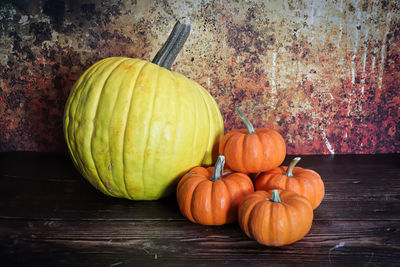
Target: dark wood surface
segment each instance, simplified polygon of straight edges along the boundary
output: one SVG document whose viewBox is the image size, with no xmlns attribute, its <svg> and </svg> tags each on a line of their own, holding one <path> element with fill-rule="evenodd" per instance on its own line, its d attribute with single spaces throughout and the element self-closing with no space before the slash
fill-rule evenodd
<svg viewBox="0 0 400 267">
<path fill-rule="evenodd" d="M 217 266 L 315 265 L 328 266 L 400 266 L 400 154 L 372 155 L 303 156 L 299 166 L 313 169 L 320 173 L 325 183 L 326 195 L 320 207 L 315 210 L 313 225 L 307 236 L 294 244 L 277 248 L 264 246 L 246 237 L 237 223 L 216 227 L 193 224 L 180 215 L 175 196 L 156 201 L 132 201 L 108 197 L 98 192 L 76 172 L 68 156 L 63 155 L 27 152 L 0 153 L 0 266 L 150 266 L 155 265 L 186 266 L 190 265 Z M 287 156 L 286 163 L 293 157 Z"/>
</svg>

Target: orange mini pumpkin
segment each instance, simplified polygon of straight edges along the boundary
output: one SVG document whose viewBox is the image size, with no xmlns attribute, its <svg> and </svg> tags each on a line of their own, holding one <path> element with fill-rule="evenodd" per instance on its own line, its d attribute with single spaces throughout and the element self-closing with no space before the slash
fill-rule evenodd
<svg viewBox="0 0 400 267">
<path fill-rule="evenodd" d="M 313 210 L 310 202 L 304 197 L 290 191 L 281 190 L 279 194 L 278 189 L 271 192 L 261 191 L 257 191 L 245 197 L 239 206 L 238 215 L 239 224 L 241 228 L 249 238 L 255 239 L 259 243 L 270 246 L 281 246 L 293 243 L 304 237 L 309 231 L 311 227 L 313 218 Z"/>
<path fill-rule="evenodd" d="M 242 112 L 239 107 L 236 107 L 236 111 L 241 119 L 246 125 L 247 129 L 232 130 L 225 135 L 221 141 L 219 147 L 219 154 L 224 155 L 226 159 L 227 166 L 233 170 L 248 173 L 255 173 L 269 170 L 279 166 L 284 160 L 286 153 L 286 147 L 284 139 L 277 131 L 264 128 L 255 129 L 251 123 Z"/>
<path fill-rule="evenodd" d="M 247 195 L 254 192 L 254 187 L 252 182 L 246 174 L 233 172 L 223 172 L 224 168 L 225 160 L 224 156 L 219 156 L 215 166 L 206 168 L 202 167 L 196 167 L 192 169 L 179 181 L 177 189 L 177 200 L 181 213 L 192 222 L 207 225 L 221 225 L 233 222 L 237 220 L 237 212 L 238 206 L 242 199 Z"/>
<path fill-rule="evenodd" d="M 255 190 L 261 190 L 282 189 L 295 192 L 309 199 L 314 209 L 316 209 L 321 203 L 325 193 L 324 184 L 319 174 L 312 170 L 294 166 L 300 161 L 301 157 L 295 157 L 288 167 L 284 166 L 278 167 L 266 172 L 261 173 L 257 178 L 255 184 Z"/>
</svg>

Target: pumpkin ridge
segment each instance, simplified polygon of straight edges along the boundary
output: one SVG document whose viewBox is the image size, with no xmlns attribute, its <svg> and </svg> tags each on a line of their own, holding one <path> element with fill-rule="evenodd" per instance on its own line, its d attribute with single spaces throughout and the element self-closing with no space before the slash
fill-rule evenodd
<svg viewBox="0 0 400 267">
<path fill-rule="evenodd" d="M 89 133 L 85 136 L 90 136 L 90 138 L 85 138 L 88 143 L 90 153 L 90 157 L 86 158 L 84 154 L 80 155 L 82 162 L 89 160 L 91 161 L 96 171 L 98 179 L 94 179 L 94 180 L 98 181 L 100 188 L 103 193 L 107 193 L 108 190 L 104 182 L 100 177 L 98 168 L 94 159 L 91 142 L 92 142 L 92 135 L 95 127 L 92 127 L 91 131 L 86 131 Z M 84 99 L 82 99 L 83 92 L 81 92 L 75 112 L 75 117 L 78 114 L 87 114 L 85 113 L 79 111 L 83 105 L 86 106 L 88 98 L 88 96 L 92 90 L 92 83 L 95 82 L 90 80 L 96 77 L 90 77 L 87 82 L 91 81 L 91 82 L 88 87 L 90 87 L 86 91 Z M 110 60 L 102 60 L 103 64 L 99 65 L 98 70 L 97 68 L 93 75 L 99 70 L 104 71 L 104 67 L 108 67 L 109 61 L 112 62 L 116 58 L 110 58 Z M 76 118 L 74 133 L 75 133 L 74 139 L 76 144 L 78 134 L 76 128 L 78 120 L 82 120 L 82 117 L 78 118 Z M 95 113 L 90 123 L 94 125 Z M 93 179 L 92 179 L 88 175 L 87 180 L 92 183 Z M 81 149 L 77 149 L 78 154 L 80 154 Z M 97 112 L 98 103 L 94 106 L 96 106 L 96 112 Z M 86 88 L 88 84 L 86 83 L 84 88 Z M 100 90 L 99 97 L 100 95 L 103 89 Z M 83 164 L 84 168 L 87 164 Z"/>
<path fill-rule="evenodd" d="M 284 218 L 284 217 L 286 214 L 286 210 L 285 206 L 282 200 L 282 202 L 276 203 L 270 203 L 273 204 L 277 204 L 275 205 L 271 205 L 275 210 L 276 208 L 275 214 L 277 218 L 283 218 L 282 222 L 283 225 L 282 225 L 277 222 L 274 224 L 276 232 L 276 233 L 280 233 L 282 229 L 286 230 L 287 222 L 287 218 Z M 288 235 L 284 234 L 282 239 L 285 240 L 286 240 L 287 236 Z M 277 238 L 278 240 L 276 241 L 281 242 L 283 242 Z"/>
<path fill-rule="evenodd" d="M 251 195 L 242 202 L 244 203 L 243 207 L 249 205 L 248 206 L 244 211 L 245 215 L 241 214 L 240 219 L 241 217 L 240 223 L 243 227 L 244 232 L 249 235 L 249 237 L 253 238 L 253 233 L 251 225 L 252 211 L 254 210 L 254 206 L 259 203 L 263 199 L 258 199 L 258 196 L 253 196 Z M 257 200 L 252 200 L 252 198 L 254 198 Z M 247 203 L 247 202 L 251 202 L 248 204 Z"/>
<path fill-rule="evenodd" d="M 212 188 L 212 203 L 213 224 L 218 225 L 220 225 L 231 222 L 229 216 L 230 208 L 232 201 L 230 194 L 227 198 L 227 192 L 229 193 L 227 186 L 223 180 L 221 179 L 213 183 Z M 213 203 L 213 202 L 216 198 L 217 202 L 218 203 Z M 222 197 L 226 199 L 222 203 Z M 221 205 L 223 203 L 226 205 Z"/>
<path fill-rule="evenodd" d="M 230 205 L 231 199 L 225 199 L 226 203 L 225 202 L 225 206 L 221 205 L 221 198 L 218 193 L 222 192 L 220 191 L 228 190 L 226 185 L 224 181 L 222 179 L 214 182 L 212 182 L 211 188 L 211 204 L 212 224 L 215 225 L 219 225 L 224 224 L 220 222 L 221 218 L 221 214 L 218 213 L 221 213 L 227 215 L 225 211 L 228 206 L 228 211 Z M 227 217 L 221 219 L 223 222 L 227 221 Z M 226 196 L 225 192 L 221 195 Z M 216 203 L 213 202 L 216 200 Z"/>
<path fill-rule="evenodd" d="M 171 157 L 169 161 L 168 167 L 166 167 L 167 173 L 169 173 L 172 171 L 176 172 L 175 171 L 175 165 L 176 157 L 174 156 L 179 145 L 180 144 L 176 141 L 180 139 L 179 138 L 181 127 L 179 123 L 178 127 L 173 127 L 173 132 L 171 132 L 171 142 L 170 149 L 171 149 L 170 153 Z M 170 103 L 172 103 L 171 99 L 178 99 L 179 97 L 179 93 L 175 90 L 170 90 L 170 94 L 167 97 L 166 101 L 164 101 L 168 107 L 169 108 Z M 179 118 L 180 112 L 176 110 L 175 111 L 175 118 Z M 166 75 L 169 75 L 175 78 L 175 72 L 170 72 Z M 160 72 L 160 73 L 164 71 L 161 67 Z M 175 107 L 173 108 L 179 109 L 179 104 L 178 107 L 173 106 Z M 173 113 L 172 111 L 168 116 Z M 179 121 L 180 120 L 176 119 L 175 121 Z"/>
<path fill-rule="evenodd" d="M 210 206 L 211 210 L 210 210 L 212 217 L 212 224 L 216 224 L 218 222 L 216 222 L 218 214 L 217 213 L 217 209 L 215 208 L 214 199 L 215 183 L 217 183 L 219 181 L 223 183 L 221 180 L 217 180 L 217 181 L 211 183 L 210 197 L 210 201 L 211 205 Z M 216 203 L 219 204 L 221 203 Z M 218 201 L 218 198 L 217 199 Z"/>
<path fill-rule="evenodd" d="M 228 179 L 229 181 L 228 183 L 232 181 L 237 184 L 238 184 L 236 180 L 237 179 L 229 179 L 229 175 L 226 180 L 222 180 L 221 178 L 222 184 L 223 184 L 225 188 L 228 193 L 229 198 L 228 201 L 228 206 L 230 206 L 233 201 L 233 196 L 230 185 L 229 187 L 227 183 Z M 235 217 L 235 212 L 230 209 L 229 209 L 227 214 L 227 218 L 225 219 L 230 219 L 229 216 L 230 215 L 232 215 L 233 220 Z M 230 223 L 230 221 L 226 221 L 229 223 Z M 237 209 L 237 207 L 234 208 Z M 236 213 L 237 215 L 237 212 Z"/>
<path fill-rule="evenodd" d="M 226 140 L 222 155 L 225 155 L 226 160 L 226 165 L 230 168 L 231 168 L 230 166 L 235 163 L 236 158 L 234 158 L 226 157 L 230 152 L 231 143 L 236 145 L 238 138 L 236 135 L 230 134 L 232 135 L 226 135 L 224 139 Z"/>
<path fill-rule="evenodd" d="M 241 149 L 240 150 L 238 149 L 237 153 L 236 151 L 235 159 L 237 159 L 237 155 L 239 154 L 240 156 L 240 160 L 236 160 L 236 164 L 237 163 L 239 163 L 241 172 L 242 171 L 247 171 L 244 165 L 243 152 L 244 151 L 246 151 L 245 142 L 247 135 L 248 134 L 243 134 L 242 136 L 241 134 L 238 142 L 241 144 L 237 147 Z"/>
<path fill-rule="evenodd" d="M 174 97 L 170 96 L 170 98 L 175 99 L 180 99 L 180 104 L 176 105 L 176 111 L 177 121 L 180 122 L 175 129 L 175 134 L 173 139 L 174 141 L 174 146 L 172 154 L 175 155 L 178 148 L 182 149 L 182 148 L 179 142 L 182 138 L 182 136 L 185 138 L 191 138 L 191 146 L 195 145 L 195 140 L 192 135 L 188 132 L 189 130 L 195 132 L 197 137 L 198 132 L 194 129 L 188 129 L 191 127 L 187 127 L 185 122 L 187 113 L 185 107 L 182 103 L 186 100 L 183 96 L 187 96 L 190 92 L 187 90 L 191 90 L 193 86 L 188 80 L 184 79 L 184 83 L 188 86 L 180 86 L 180 90 L 174 90 L 175 95 Z M 182 81 L 181 79 L 182 75 L 176 72 L 170 72 L 169 75 L 172 75 L 174 83 L 181 83 Z M 181 160 L 186 161 L 189 156 L 185 151 L 185 158 L 180 157 L 175 158 L 175 162 Z M 193 160 L 191 165 L 187 166 L 188 168 L 192 168 L 195 166 L 199 165 L 201 159 L 200 157 L 195 164 Z M 192 155 L 191 161 L 195 155 L 192 150 L 191 157 Z M 194 111 L 196 114 L 197 112 L 195 109 Z M 186 151 L 190 149 L 185 148 Z M 198 122 L 196 119 L 196 125 Z M 182 89 L 184 91 L 182 94 Z M 174 101 L 170 102 L 173 103 Z"/>
<path fill-rule="evenodd" d="M 274 150 L 280 152 L 280 158 L 275 158 L 275 164 L 279 166 L 284 161 L 286 154 L 286 144 L 285 140 L 281 134 L 278 131 L 274 130 L 268 130 L 273 133 L 272 136 L 274 141 L 273 143 L 275 147 Z M 284 147 L 281 147 L 282 146 Z"/>
<path fill-rule="evenodd" d="M 263 221 L 267 221 L 270 220 L 271 222 L 272 213 L 272 209 L 273 203 L 267 203 L 264 201 L 270 201 L 263 198 L 258 201 L 254 206 L 250 215 L 250 218 L 257 221 L 257 226 L 254 230 L 258 230 L 263 223 Z M 265 232 L 267 233 L 267 237 L 268 239 L 271 234 L 272 228 L 273 230 L 273 224 L 272 227 L 264 228 L 262 228 L 263 236 L 265 236 Z M 261 210 L 262 212 L 262 216 L 257 216 L 255 215 L 256 211 L 258 211 Z M 257 236 L 253 231 L 253 227 L 251 227 L 252 231 L 252 237 L 254 238 Z"/>
<path fill-rule="evenodd" d="M 68 122 L 63 125 L 64 127 L 64 134 L 69 137 L 68 130 L 70 122 L 71 112 L 71 105 L 73 101 L 78 93 L 78 89 L 82 84 L 84 82 L 86 83 L 88 79 L 86 75 L 81 75 L 81 76 L 74 84 L 70 91 L 70 94 L 66 102 L 64 110 L 64 119 L 68 119 Z M 97 61 L 91 68 L 87 70 L 87 71 L 89 75 L 89 72 L 91 77 L 95 71 L 98 67 L 100 65 L 101 61 Z M 67 144 L 70 141 L 67 137 Z"/>
<path fill-rule="evenodd" d="M 241 140 L 242 140 L 240 147 L 241 147 L 241 154 L 240 152 L 241 159 L 240 157 L 241 168 L 243 172 L 249 172 L 251 171 L 247 168 L 249 164 L 247 164 L 247 160 L 248 158 L 246 154 L 246 152 L 250 150 L 251 149 L 245 149 L 249 146 L 247 144 L 251 143 L 252 140 L 251 139 L 254 134 L 246 133 L 246 134 L 241 136 Z M 250 156 L 249 159 L 251 163 L 250 162 L 250 166 L 254 163 L 255 159 L 253 159 L 255 158 Z"/>
<path fill-rule="evenodd" d="M 146 151 L 149 144 L 149 141 L 151 136 L 151 132 L 153 117 L 155 106 L 155 99 L 157 96 L 156 92 L 158 87 L 159 81 L 160 68 L 157 68 L 156 81 L 152 89 L 153 92 L 151 104 L 151 107 L 148 108 L 151 109 L 149 123 L 147 129 L 146 139 L 143 152 L 143 159 L 141 171 L 141 181 L 143 181 L 143 190 L 142 195 L 146 196 L 146 180 L 144 176 L 145 172 L 144 168 L 146 164 L 148 157 L 146 157 Z M 149 63 L 149 62 L 146 62 L 141 70 L 142 70 L 142 72 L 146 65 L 147 67 Z M 154 168 L 151 170 L 154 171 Z"/>
<path fill-rule="evenodd" d="M 254 238 L 255 236 L 253 230 L 252 224 L 255 217 L 254 214 L 255 214 L 254 209 L 255 211 L 255 206 L 261 201 L 258 199 L 254 201 L 256 202 L 254 204 L 252 200 L 249 205 L 249 206 L 246 210 L 245 214 L 246 214 L 244 218 L 245 218 L 244 222 L 245 226 L 244 225 L 244 230 L 247 230 L 247 233 L 250 238 Z"/>
<path fill-rule="evenodd" d="M 199 184 L 204 181 L 205 177 L 200 176 L 195 178 L 197 179 L 191 179 L 189 180 L 187 179 L 181 183 L 179 183 L 177 191 L 177 196 L 184 195 L 188 197 L 186 199 L 185 197 L 184 205 L 180 206 L 181 211 L 184 216 L 187 216 L 190 221 L 195 222 L 194 215 L 193 217 L 192 211 L 193 195 Z M 178 204 L 180 204 L 179 201 Z M 186 207 L 189 206 L 189 208 Z"/>
<path fill-rule="evenodd" d="M 312 206 L 311 202 L 305 197 L 301 196 L 299 196 L 297 200 L 297 202 L 300 198 L 301 200 L 301 202 L 306 205 Z"/>
<path fill-rule="evenodd" d="M 311 202 L 306 197 L 299 195 L 296 198 L 296 202 L 301 204 L 303 210 L 307 210 L 308 207 L 311 211 L 311 216 L 312 218 L 314 217 L 313 212 L 313 206 Z M 302 216 L 301 219 L 301 224 L 304 225 L 305 225 L 305 222 L 306 216 Z M 312 220 L 311 219 L 311 223 L 310 228 L 312 224 Z M 299 236 L 298 240 L 300 238 Z M 299 234 L 300 236 L 300 233 Z"/>
<path fill-rule="evenodd" d="M 273 217 L 274 213 L 273 211 L 275 203 L 269 203 L 268 209 L 269 219 L 268 221 L 275 222 L 274 215 Z M 268 235 L 271 236 L 276 236 L 275 225 L 273 222 L 269 228 Z M 266 200 L 269 202 L 270 202 L 270 200 Z"/>
<path fill-rule="evenodd" d="M 108 181 L 110 181 L 109 188 L 107 185 L 107 177 L 103 178 L 100 171 L 98 166 L 99 164 L 95 158 L 94 154 L 93 153 L 93 135 L 96 127 L 92 127 L 91 131 L 89 131 L 89 135 L 87 136 L 90 136 L 88 140 L 90 140 L 90 147 L 91 159 L 93 160 L 97 175 L 99 179 L 103 184 L 106 190 L 109 194 L 113 196 L 117 196 L 118 195 L 114 194 L 115 186 L 112 187 L 113 190 L 109 190 L 111 189 L 111 179 Z M 92 120 L 93 122 L 93 126 L 96 122 L 96 119 L 98 115 L 99 105 L 101 99 L 103 95 L 105 90 L 104 91 L 105 86 L 111 75 L 121 64 L 130 59 L 124 58 L 120 58 L 120 61 L 115 65 L 117 66 L 113 66 L 111 70 L 108 74 L 106 79 L 102 82 L 101 90 L 99 94 L 99 96 L 96 102 L 96 110 L 94 116 Z M 109 151 L 109 146 L 108 149 Z"/>
<path fill-rule="evenodd" d="M 123 192 L 123 189 L 119 186 L 117 182 L 120 178 L 114 174 L 113 161 L 112 153 L 110 145 L 111 143 L 111 139 L 112 134 L 110 134 L 110 130 L 114 116 L 115 110 L 115 106 L 119 99 L 122 91 L 120 87 L 118 87 L 118 91 L 111 109 L 112 110 L 108 123 L 108 128 L 107 126 L 105 132 L 107 132 L 108 140 L 107 145 L 108 143 L 108 153 L 110 161 L 111 176 L 110 180 L 112 180 L 119 192 L 121 197 L 127 195 L 127 189 L 124 178 L 122 179 L 124 186 L 125 192 Z M 124 60 L 110 73 L 108 78 L 104 84 L 106 85 L 106 84 L 108 80 L 113 74 L 121 66 L 128 61 L 132 61 L 132 59 L 128 58 L 125 59 L 127 60 Z M 126 78 L 126 76 L 128 72 L 126 72 L 122 78 L 121 76 L 121 84 Z M 133 66 L 136 63 L 132 63 Z"/>
<path fill-rule="evenodd" d="M 214 98 L 211 94 L 209 94 L 209 98 L 212 103 L 213 103 L 214 107 L 214 111 L 216 111 L 216 116 L 213 116 L 215 119 L 215 117 L 218 119 L 218 123 L 216 123 L 217 126 L 221 126 L 217 135 L 215 136 L 213 141 L 215 144 L 214 143 L 215 149 L 215 154 L 219 155 L 218 154 L 218 148 L 219 144 L 223 137 L 224 133 L 224 124 L 222 116 L 218 116 L 220 111 L 219 112 L 219 108 L 218 104 Z"/>
<path fill-rule="evenodd" d="M 235 174 L 241 177 L 241 180 L 240 181 L 236 181 L 236 178 L 235 181 L 239 186 L 239 188 L 240 188 L 244 187 L 244 183 L 245 179 L 247 184 L 247 182 L 252 185 L 251 186 L 253 190 L 254 193 L 254 185 L 253 183 L 247 174 L 239 173 Z M 245 195 L 243 195 L 244 191 L 241 191 L 242 196 L 245 197 Z M 239 202 L 238 204 L 240 204 Z"/>
<path fill-rule="evenodd" d="M 195 148 L 197 139 L 198 139 L 198 134 L 199 128 L 198 130 L 199 125 L 198 120 L 198 104 L 196 100 L 197 100 L 194 94 L 194 92 L 193 90 L 189 90 L 191 91 L 192 101 L 192 102 L 194 106 L 194 122 L 195 124 L 193 128 L 194 128 L 194 134 L 192 144 L 192 162 L 194 158 L 194 154 L 197 152 Z M 188 85 L 188 81 L 185 80 L 185 81 Z M 189 86 L 188 87 L 189 89 Z"/>
<path fill-rule="evenodd" d="M 292 208 L 291 206 L 286 203 L 286 201 L 283 201 L 282 203 L 284 206 L 285 217 L 285 221 L 287 221 L 288 222 L 286 226 L 288 228 L 287 232 L 292 234 L 293 233 L 297 232 L 292 229 L 296 228 L 293 226 L 293 220 L 291 214 L 293 212 L 289 212 Z M 288 235 L 285 235 L 285 238 L 284 243 L 288 243 Z M 298 239 L 297 235 L 296 238 L 297 239 Z"/>
<path fill-rule="evenodd" d="M 287 190 L 294 191 L 296 191 L 297 194 L 303 195 L 304 193 L 304 189 L 302 184 L 297 177 L 290 177 L 288 178 L 289 182 L 289 186 L 292 185 L 292 187 L 296 190 L 292 190 L 288 188 L 287 189 Z"/>
<path fill-rule="evenodd" d="M 211 193 L 212 189 L 210 191 L 209 186 L 210 180 L 206 179 L 197 184 L 196 188 L 193 192 L 192 199 L 191 212 L 192 216 L 195 220 L 197 222 L 201 224 L 205 224 L 205 222 L 210 221 L 210 215 L 209 212 L 212 212 L 212 197 Z M 193 206 L 197 200 L 198 196 L 197 196 L 202 188 L 203 187 L 209 192 L 209 196 L 207 196 L 207 197 L 209 201 L 203 203 L 208 203 L 209 207 L 208 212 L 204 212 L 204 214 L 197 214 L 198 209 L 197 208 Z M 203 206 L 202 209 L 207 210 L 207 207 Z M 212 222 L 214 220 L 212 219 L 211 219 Z M 212 183 L 211 186 L 212 188 Z"/>
<path fill-rule="evenodd" d="M 283 150 L 280 147 L 281 136 L 278 132 L 274 130 L 269 129 L 266 132 L 265 136 L 268 137 L 269 141 L 269 142 L 273 145 L 269 146 L 269 150 L 268 153 L 275 153 L 275 151 L 279 152 L 277 154 Z M 270 163 L 278 167 L 283 161 L 285 159 L 281 157 L 282 158 L 273 157 L 274 161 Z"/>
<path fill-rule="evenodd" d="M 287 176 L 283 174 L 281 175 L 283 182 L 284 180 L 284 185 L 282 189 L 288 190 L 287 189 L 288 187 L 288 183 L 290 183 L 290 181 L 288 181 L 292 178 Z"/>
<path fill-rule="evenodd" d="M 84 82 L 85 86 L 91 77 L 92 78 L 94 74 L 100 66 L 100 65 L 104 64 L 104 59 L 103 61 L 99 61 L 94 64 L 91 68 L 86 71 L 86 75 L 82 75 L 80 80 L 72 87 L 70 96 L 68 98 L 64 113 L 65 113 L 65 119 L 69 118 L 68 119 L 68 124 L 64 124 L 65 135 L 68 147 L 70 148 L 69 153 L 72 157 L 75 164 L 82 170 L 85 175 L 83 176 L 89 176 L 87 171 L 86 166 L 83 162 L 77 151 L 76 147 L 77 147 L 75 138 L 73 133 L 75 132 L 75 125 L 74 118 L 75 112 L 72 112 L 73 108 L 73 104 L 75 99 L 79 93 L 79 99 L 80 99 L 82 92 L 80 92 L 79 88 Z M 75 110 L 76 109 L 80 101 L 75 106 Z M 75 155 L 72 151 L 75 151 Z"/>
<path fill-rule="evenodd" d="M 193 121 L 194 123 L 193 129 L 194 134 L 192 138 L 192 150 L 191 148 L 192 154 L 192 158 L 191 162 L 193 162 L 195 158 L 196 153 L 199 153 L 203 151 L 203 150 L 198 151 L 194 148 L 197 146 L 198 140 L 199 124 L 198 120 L 199 120 L 198 104 L 199 104 L 195 94 L 197 92 L 196 91 L 191 89 L 190 82 L 189 80 L 185 79 L 186 86 L 187 90 L 190 90 L 190 92 L 194 109 L 193 115 L 194 115 Z M 204 154 L 206 154 L 206 150 L 205 149 Z"/>
<path fill-rule="evenodd" d="M 227 133 L 223 139 L 221 144 L 223 144 L 223 146 L 219 146 L 222 148 L 219 150 L 219 154 L 222 155 L 227 155 L 227 148 L 228 148 L 227 144 L 231 142 L 232 142 L 232 137 L 233 139 L 234 135 L 230 133 Z M 226 165 L 229 166 L 229 160 L 226 156 Z"/>
<path fill-rule="evenodd" d="M 312 201 L 310 201 L 313 207 L 313 209 L 317 208 L 321 202 L 323 197 L 323 194 L 322 197 L 320 191 L 322 191 L 324 195 L 325 188 L 324 190 L 324 185 L 322 181 L 322 178 L 320 178 L 319 174 L 315 172 L 316 175 L 318 175 L 317 177 L 313 176 L 310 176 L 306 178 L 312 186 L 311 185 L 312 191 Z M 322 188 L 322 190 L 318 190 L 321 188 Z"/>
<path fill-rule="evenodd" d="M 213 139 L 211 136 L 214 131 L 212 128 L 213 124 L 211 123 L 212 119 L 211 114 L 210 107 L 207 102 L 203 91 L 203 87 L 202 89 L 199 84 L 195 83 L 197 88 L 201 95 L 202 102 L 203 102 L 207 109 L 207 116 L 208 124 L 207 122 L 208 130 L 208 138 L 207 145 L 205 151 L 204 158 L 203 156 L 202 163 L 205 164 L 203 163 L 207 164 L 207 162 L 205 162 L 210 151 L 211 158 L 211 162 L 208 163 L 211 164 L 214 162 L 214 161 L 212 153 L 212 147 L 210 147 L 210 143 L 211 145 L 214 140 L 211 139 Z M 210 150 L 211 148 L 211 152 Z"/>
<path fill-rule="evenodd" d="M 261 188 L 263 189 L 261 190 L 279 189 L 283 189 L 282 187 L 282 183 L 285 183 L 283 177 L 281 176 L 273 176 L 269 174 L 266 174 L 266 177 L 268 177 L 263 179 L 266 180 L 266 181 Z M 283 186 L 285 186 L 284 184 Z"/>
<path fill-rule="evenodd" d="M 188 186 L 186 185 L 190 182 L 193 183 L 197 182 L 198 179 L 198 183 L 201 181 L 203 181 L 203 177 L 199 177 L 201 176 L 197 177 L 195 177 L 196 179 L 193 178 L 193 177 L 189 180 L 188 178 L 190 177 L 183 177 L 179 182 L 177 188 L 177 194 L 181 191 L 182 191 L 185 186 Z M 193 179 L 195 181 L 190 181 Z"/>
<path fill-rule="evenodd" d="M 81 100 L 82 96 L 84 90 L 80 90 L 79 88 L 74 86 L 73 88 L 75 92 L 74 99 L 71 99 L 71 104 L 69 108 L 68 116 L 73 119 L 69 120 L 71 124 L 68 128 L 68 136 L 73 137 L 68 139 L 72 147 L 76 148 L 73 150 L 76 154 L 75 156 L 76 160 L 80 162 L 80 166 L 84 173 L 89 177 L 87 170 L 87 166 L 83 162 L 82 156 L 80 155 L 80 151 L 77 147 L 76 137 L 74 133 L 76 133 L 76 121 L 78 120 L 76 117 L 78 107 L 82 104 Z M 102 60 L 98 62 L 98 64 L 92 68 L 88 70 L 86 75 L 83 76 L 90 76 L 85 79 L 84 89 L 89 80 L 91 80 L 99 68 L 106 63 L 107 60 Z M 78 98 L 78 102 L 74 108 L 73 104 L 76 96 Z M 87 94 L 89 90 L 86 90 L 86 94 Z"/>
<path fill-rule="evenodd" d="M 136 87 L 137 79 L 144 67 L 147 63 L 145 61 L 143 64 L 137 72 L 135 78 L 133 79 L 134 81 L 131 87 L 129 101 L 126 117 L 125 123 L 124 124 L 123 135 L 122 141 L 123 139 L 122 150 L 122 164 L 123 172 L 122 170 L 124 185 L 125 183 L 125 189 L 127 193 L 127 195 L 130 199 L 134 199 L 129 190 L 127 185 L 126 168 L 125 166 L 129 164 L 126 164 L 125 154 L 126 146 L 127 142 L 125 142 L 126 138 L 126 134 L 128 126 L 128 121 L 130 117 L 132 110 L 132 99 L 134 95 L 134 92 Z M 135 64 L 143 62 L 144 61 L 137 61 Z"/>
<path fill-rule="evenodd" d="M 227 133 L 226 134 L 222 139 L 219 145 L 218 150 L 219 155 L 226 155 L 225 152 L 226 145 L 233 134 L 234 129 L 233 131 L 231 131 Z"/>
<path fill-rule="evenodd" d="M 314 185 L 314 179 L 311 177 L 303 177 L 302 180 L 304 180 L 303 184 L 311 185 L 304 188 L 307 188 L 307 196 L 304 196 L 309 199 L 313 206 L 316 201 L 316 187 Z"/>
<path fill-rule="evenodd" d="M 256 164 L 256 169 L 262 169 L 262 165 L 265 158 L 263 151 L 261 148 L 262 147 L 264 147 L 265 150 L 265 146 L 263 145 L 262 136 L 263 135 L 257 134 L 256 135 L 258 153 L 258 155 L 263 155 L 256 158 L 256 161 L 257 159 L 255 166 Z"/>
<path fill-rule="evenodd" d="M 301 189 L 300 194 L 301 195 L 307 198 L 311 197 L 310 196 L 310 192 L 308 184 L 310 183 L 310 179 L 307 177 L 296 177 L 296 179 L 295 179 L 298 183 L 299 184 Z M 313 203 L 313 201 L 312 199 L 308 199 L 311 200 L 309 201 Z"/>
<path fill-rule="evenodd" d="M 303 168 L 299 167 L 296 166 L 293 170 L 293 172 L 292 170 L 293 176 L 299 177 L 303 177 L 307 176 L 306 171 Z M 304 175 L 305 173 L 306 175 Z"/>
</svg>

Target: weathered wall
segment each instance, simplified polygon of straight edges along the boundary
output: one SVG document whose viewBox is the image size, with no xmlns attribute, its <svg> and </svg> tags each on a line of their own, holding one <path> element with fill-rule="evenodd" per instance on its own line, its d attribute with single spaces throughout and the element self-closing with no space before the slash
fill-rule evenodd
<svg viewBox="0 0 400 267">
<path fill-rule="evenodd" d="M 65 151 L 62 133 L 62 116 L 64 103 L 73 83 L 85 69 L 98 60 L 110 56 L 130 56 L 150 60 L 166 39 L 176 20 L 188 16 L 192 22 L 192 32 L 183 51 L 172 68 L 199 82 L 216 98 L 225 120 L 227 130 L 243 126 L 234 114 L 234 106 L 239 105 L 257 127 L 265 126 L 279 130 L 286 140 L 289 154 L 330 153 L 375 153 L 400 152 L 399 88 L 400 84 L 400 1 L 315 0 L 267 1 L 194 1 L 84 0 L 1 1 L 0 8 L 0 150 Z"/>
</svg>

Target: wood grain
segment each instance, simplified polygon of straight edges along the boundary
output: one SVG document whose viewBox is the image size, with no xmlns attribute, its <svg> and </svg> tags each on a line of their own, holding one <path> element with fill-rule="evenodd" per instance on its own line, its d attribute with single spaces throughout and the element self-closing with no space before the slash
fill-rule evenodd
<svg viewBox="0 0 400 267">
<path fill-rule="evenodd" d="M 356 266 L 367 265 L 399 266 L 400 260 L 400 155 L 362 155 L 304 156 L 299 165 L 316 170 L 323 177 L 326 188 L 326 195 L 321 205 L 315 212 L 313 225 L 307 236 L 294 244 L 279 248 L 267 247 L 247 238 L 236 223 L 215 227 L 209 227 L 191 223 L 180 214 L 174 195 L 158 201 L 132 201 L 108 197 L 98 192 L 76 172 L 67 155 L 20 152 L 0 153 L 0 256 L 5 266 L 17 265 L 32 266 L 146 266 L 150 265 L 183 266 L 191 265 L 240 266 L 248 264 L 252 266 L 279 265 L 318 265 L 335 266 L 352 265 Z M 287 157 L 285 164 L 291 160 Z"/>
</svg>

